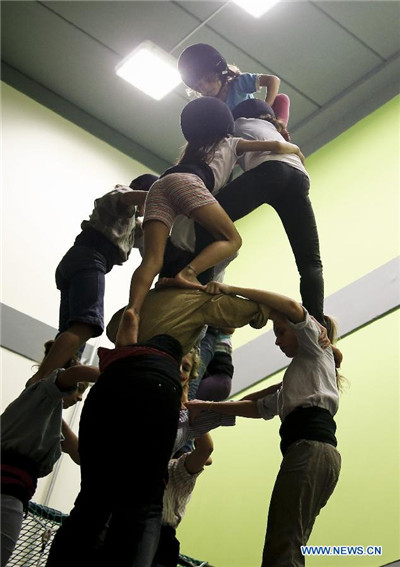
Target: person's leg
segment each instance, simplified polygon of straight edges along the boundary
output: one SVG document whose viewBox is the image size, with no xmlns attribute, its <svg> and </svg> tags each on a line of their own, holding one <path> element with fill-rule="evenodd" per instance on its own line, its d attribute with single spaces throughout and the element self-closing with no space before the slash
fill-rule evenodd
<svg viewBox="0 0 400 567">
<path fill-rule="evenodd" d="M 170 229 L 170 227 L 160 221 L 154 220 L 149 220 L 143 225 L 144 243 L 144 256 L 140 265 L 135 271 L 131 279 L 129 301 L 126 311 L 129 313 L 129 318 L 122 318 L 120 327 L 117 334 L 117 339 L 116 346 L 120 346 L 123 344 L 131 344 L 137 342 L 139 327 L 139 315 L 141 307 L 155 277 L 159 272 L 162 266 L 165 248 Z"/>
<path fill-rule="evenodd" d="M 283 459 L 274 487 L 270 503 L 263 558 L 261 567 L 302 567 L 306 563 L 301 551 L 301 546 L 306 544 L 312 529 L 315 519 L 321 508 L 325 505 L 337 482 L 340 469 L 340 456 L 335 448 L 323 443 L 313 441 L 301 440 L 292 444 L 288 449 Z"/>
<path fill-rule="evenodd" d="M 79 269 L 69 277 L 68 285 L 64 284 L 61 290 L 62 306 L 62 314 L 63 321 L 60 321 L 62 332 L 56 338 L 48 354 L 41 364 L 38 370 L 28 383 L 31 383 L 47 377 L 53 370 L 63 367 L 90 338 L 101 335 L 104 327 L 104 307 L 105 275 L 106 267 L 100 260 L 96 261 L 97 266 Z M 68 320 L 65 319 L 68 312 Z"/>
<path fill-rule="evenodd" d="M 292 178 L 290 182 L 284 189 L 279 199 L 273 205 L 279 215 L 289 240 L 300 276 L 300 289 L 303 305 L 321 324 L 326 325 L 323 314 L 324 292 L 323 270 L 320 253 L 318 232 L 314 212 L 308 195 L 309 183 L 307 178 L 301 173 L 292 168 Z"/>
<path fill-rule="evenodd" d="M 120 414 L 125 416 L 118 419 L 119 438 L 115 437 L 114 444 L 119 448 L 120 456 L 119 482 L 113 486 L 113 508 L 112 515 L 102 551 L 102 565 L 109 567 L 118 556 L 118 564 L 122 567 L 134 566 L 147 567 L 151 564 L 151 552 L 142 547 L 148 538 L 148 521 L 152 514 L 154 522 L 151 528 L 152 549 L 158 537 L 158 524 L 154 515 L 154 504 L 161 501 L 164 489 L 167 467 L 176 435 L 180 405 L 180 389 L 170 380 L 165 380 L 160 377 L 160 369 L 154 373 L 151 369 L 154 365 L 149 357 L 148 369 L 143 366 L 143 361 L 138 361 L 137 375 L 132 375 L 131 392 L 124 391 L 124 401 L 119 408 Z M 127 466 L 124 456 L 131 445 L 135 455 L 134 461 Z M 177 363 L 176 368 L 177 377 L 179 367 Z M 122 376 L 123 381 L 128 377 Z"/>
<path fill-rule="evenodd" d="M 273 105 L 272 105 L 273 111 L 274 109 L 276 119 L 280 121 L 286 128 L 289 120 L 290 106 L 290 98 L 285 93 L 280 93 L 276 95 Z"/>
<path fill-rule="evenodd" d="M 56 533 L 50 550 L 47 567 L 86 567 L 90 565 L 97 565 L 97 556 L 101 556 L 100 537 L 112 513 L 113 495 L 116 484 L 121 482 L 118 464 L 123 456 L 117 452 L 122 448 L 119 443 L 120 431 L 127 430 L 127 423 L 123 421 L 124 416 L 128 421 L 128 415 L 121 413 L 125 410 L 120 403 L 109 403 L 116 388 L 114 376 L 103 373 L 88 394 L 82 409 L 79 430 L 79 449 L 81 461 L 81 487 L 73 508 Z M 129 390 L 126 394 L 129 398 L 132 394 Z M 120 399 L 125 400 L 125 393 Z"/>
<path fill-rule="evenodd" d="M 279 190 L 280 171 L 282 166 L 281 162 L 274 162 L 270 161 L 262 164 L 244 173 L 221 189 L 215 197 L 232 221 L 234 222 L 246 216 L 259 207 L 264 204 L 269 204 Z M 199 224 L 195 223 L 196 245 L 195 253 L 198 254 L 208 246 L 213 240 L 213 236 Z M 200 275 L 199 280 L 204 284 L 213 279 L 213 270 L 208 270 L 204 274 Z"/>
<path fill-rule="evenodd" d="M 52 371 L 58 368 L 62 368 L 75 354 L 82 344 L 94 336 L 95 331 L 93 326 L 82 323 L 74 323 L 68 330 L 58 336 L 55 340 L 48 354 L 41 364 L 39 369 L 28 383 L 33 383 L 50 375 Z"/>
<path fill-rule="evenodd" d="M 152 565 L 152 562 L 157 550 L 160 537 L 161 524 L 162 520 L 162 497 L 157 501 L 156 501 L 149 507 L 145 522 L 144 530 L 142 540 L 139 544 L 132 566 L 133 567 L 146 567 Z"/>
<path fill-rule="evenodd" d="M 176 536 L 176 530 L 171 526 L 167 525 L 163 525 L 161 529 L 159 545 L 151 567 L 161 567 L 172 566 L 176 567 L 179 561 L 180 543 Z"/>
<path fill-rule="evenodd" d="M 224 401 L 229 397 L 232 387 L 232 377 L 223 373 L 217 373 L 204 377 L 203 377 L 196 394 L 197 399 L 215 401 Z"/>
<path fill-rule="evenodd" d="M 69 516 L 63 522 L 56 533 L 49 551 L 46 567 L 84 567 L 97 564 L 96 559 L 101 556 L 101 543 L 100 539 L 111 513 L 111 506 L 104 492 L 105 485 L 93 484 L 94 485 L 85 487 L 80 491 Z"/>
<path fill-rule="evenodd" d="M 160 285 L 169 285 L 177 287 L 203 289 L 203 285 L 198 281 L 197 276 L 207 269 L 216 265 L 225 259 L 230 257 L 238 251 L 241 245 L 241 238 L 233 223 L 217 201 L 194 209 L 190 213 L 191 217 L 216 239 L 207 246 L 182 270 L 170 282 L 168 279 L 160 280 Z"/>
<path fill-rule="evenodd" d="M 218 331 L 215 329 L 209 327 L 206 332 L 200 343 L 200 361 L 197 378 L 189 381 L 189 387 L 188 396 L 189 400 L 195 399 L 197 396 L 197 392 L 206 371 L 209 363 L 213 359 L 216 344 Z"/>
<path fill-rule="evenodd" d="M 1 567 L 5 567 L 15 548 L 19 537 L 23 519 L 23 505 L 21 501 L 13 496 L 2 494 L 1 497 L 1 558 Z"/>
</svg>

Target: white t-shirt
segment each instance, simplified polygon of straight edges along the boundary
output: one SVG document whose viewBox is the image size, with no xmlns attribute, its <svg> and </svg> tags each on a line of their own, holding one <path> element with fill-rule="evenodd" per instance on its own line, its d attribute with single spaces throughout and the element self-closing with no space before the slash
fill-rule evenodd
<svg viewBox="0 0 400 567">
<path fill-rule="evenodd" d="M 239 158 L 236 151 L 236 148 L 239 138 L 235 137 L 229 137 L 223 139 L 216 150 L 213 158 L 209 165 L 213 172 L 215 181 L 212 193 L 216 194 L 227 181 L 232 172 L 233 169 Z"/>
<path fill-rule="evenodd" d="M 236 148 L 239 138 L 231 137 L 223 139 L 216 151 L 213 160 L 209 163 L 214 175 L 214 188 L 212 192 L 214 195 L 223 187 L 228 180 L 234 167 L 238 161 L 239 157 L 236 152 Z M 196 239 L 193 219 L 190 218 L 185 215 L 177 215 L 174 222 L 171 232 L 171 238 L 173 245 L 182 250 L 194 251 Z"/>
<path fill-rule="evenodd" d="M 272 123 L 262 119 L 246 118 L 238 118 L 235 122 L 235 136 L 252 140 L 279 141 L 284 142 L 285 140 Z M 309 178 L 308 174 L 297 154 L 277 154 L 269 152 L 245 152 L 238 161 L 241 167 L 245 172 L 267 161 L 281 161 L 303 172 Z"/>
<path fill-rule="evenodd" d="M 318 327 L 305 309 L 305 321 L 296 324 L 289 322 L 297 337 L 299 346 L 296 354 L 289 365 L 284 375 L 281 388 L 276 392 L 258 400 L 257 404 L 260 415 L 265 419 L 270 419 L 278 414 L 282 420 L 297 407 L 307 407 L 316 406 L 327 409 L 334 417 L 338 408 L 339 395 L 336 378 L 335 363 L 331 346 L 325 349 L 319 345 L 318 340 L 320 332 Z"/>
</svg>

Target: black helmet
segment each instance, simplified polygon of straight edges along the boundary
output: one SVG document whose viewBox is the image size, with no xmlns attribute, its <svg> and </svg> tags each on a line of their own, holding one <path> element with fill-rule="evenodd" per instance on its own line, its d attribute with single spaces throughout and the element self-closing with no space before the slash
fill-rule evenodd
<svg viewBox="0 0 400 567">
<path fill-rule="evenodd" d="M 181 54 L 178 60 L 178 70 L 184 83 L 189 87 L 194 89 L 198 81 L 205 75 L 210 72 L 215 72 L 220 75 L 227 74 L 228 70 L 227 63 L 223 56 L 213 47 L 207 44 L 199 43 L 187 47 Z"/>
<path fill-rule="evenodd" d="M 235 120 L 240 117 L 249 118 L 257 118 L 260 116 L 270 114 L 272 118 L 275 118 L 275 112 L 269 104 L 262 100 L 255 98 L 251 98 L 245 100 L 239 104 L 233 109 L 232 113 Z"/>
<path fill-rule="evenodd" d="M 228 106 L 222 101 L 213 97 L 202 97 L 190 101 L 184 108 L 181 114 L 181 126 L 182 132 L 186 140 L 190 143 L 197 146 L 203 146 L 213 142 L 219 137 L 222 138 L 233 132 L 234 126 L 234 120 L 231 112 Z"/>
<path fill-rule="evenodd" d="M 132 180 L 129 186 L 130 188 L 144 190 L 144 191 L 148 191 L 153 183 L 159 179 L 158 177 L 152 174 L 144 174 Z"/>
</svg>

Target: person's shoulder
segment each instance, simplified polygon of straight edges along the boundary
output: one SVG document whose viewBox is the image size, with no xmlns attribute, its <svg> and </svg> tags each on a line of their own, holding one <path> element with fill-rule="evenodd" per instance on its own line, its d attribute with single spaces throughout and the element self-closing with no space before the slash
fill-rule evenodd
<svg viewBox="0 0 400 567">
<path fill-rule="evenodd" d="M 233 78 L 230 82 L 230 88 L 235 88 L 243 90 L 246 92 L 255 92 L 257 89 L 257 82 L 259 78 L 259 74 L 246 72 L 244 72 L 239 75 Z M 251 88 L 253 90 L 247 90 Z"/>
</svg>

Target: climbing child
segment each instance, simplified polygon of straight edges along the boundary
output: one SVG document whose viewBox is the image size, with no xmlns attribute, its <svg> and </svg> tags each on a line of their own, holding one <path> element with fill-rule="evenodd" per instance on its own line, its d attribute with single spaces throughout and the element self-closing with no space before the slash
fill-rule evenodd
<svg viewBox="0 0 400 567">
<path fill-rule="evenodd" d="M 136 321 L 134 335 L 137 341 L 140 309 L 154 278 L 159 272 L 162 266 L 166 242 L 176 215 L 180 213 L 191 217 L 213 236 L 214 241 L 208 246 L 173 278 L 162 281 L 162 285 L 168 285 L 202 289 L 202 285 L 197 279 L 197 275 L 236 253 L 241 245 L 241 238 L 229 217 L 217 202 L 211 191 L 225 183 L 240 155 L 245 152 L 256 151 L 271 151 L 281 153 L 297 153 L 302 160 L 302 154 L 297 146 L 288 142 L 265 142 L 251 141 L 230 137 L 233 130 L 233 118 L 231 112 L 225 103 L 213 97 L 203 97 L 190 101 L 183 110 L 181 116 L 182 132 L 188 143 L 177 165 L 167 170 L 151 188 L 146 200 L 143 224 L 144 240 L 144 256 L 141 264 L 132 276 L 129 301 L 127 309 Z"/>
<path fill-rule="evenodd" d="M 280 80 L 277 76 L 265 74 L 243 73 L 236 67 L 227 63 L 225 59 L 215 48 L 208 44 L 198 43 L 187 47 L 180 56 L 178 62 L 178 69 L 183 81 L 188 87 L 204 96 L 211 96 L 216 97 L 225 102 L 232 111 L 240 103 L 249 98 L 253 98 L 253 93 L 259 91 L 260 87 L 266 87 L 267 91 L 265 101 L 272 106 L 280 126 L 282 135 L 288 142 L 290 138 L 287 129 L 289 115 L 290 101 L 288 95 L 279 93 Z"/>
<path fill-rule="evenodd" d="M 59 321 L 59 332 L 52 347 L 35 374 L 28 383 L 32 383 L 47 376 L 54 370 L 61 367 L 79 351 L 89 339 L 101 335 L 104 328 L 104 304 L 105 276 L 115 265 L 119 265 L 127 261 L 133 246 L 136 223 L 135 213 L 143 206 L 149 188 L 158 178 L 151 174 L 144 174 L 133 180 L 129 186 L 116 185 L 115 189 L 95 201 L 95 206 L 88 220 L 84 220 L 81 225 L 82 231 L 76 238 L 74 244 L 62 259 L 56 270 L 56 284 L 61 294 Z"/>
</svg>

